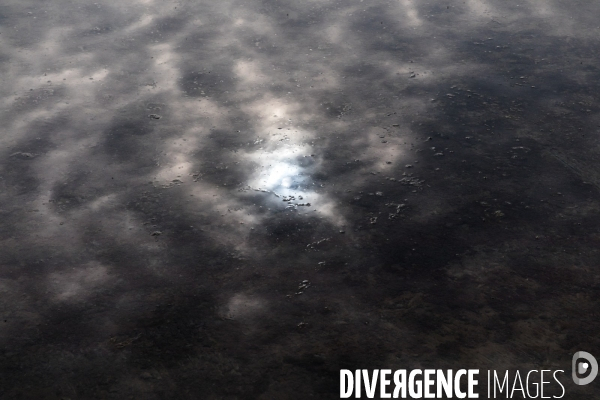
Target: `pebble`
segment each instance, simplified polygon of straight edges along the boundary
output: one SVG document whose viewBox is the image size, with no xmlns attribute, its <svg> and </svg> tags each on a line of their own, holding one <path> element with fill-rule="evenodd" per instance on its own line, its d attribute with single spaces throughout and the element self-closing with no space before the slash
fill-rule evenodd
<svg viewBox="0 0 600 400">
<path fill-rule="evenodd" d="M 311 286 L 309 281 L 308 280 L 304 280 L 299 284 L 298 289 L 298 291 L 294 294 L 299 295 L 303 293 L 303 292 Z"/>
</svg>

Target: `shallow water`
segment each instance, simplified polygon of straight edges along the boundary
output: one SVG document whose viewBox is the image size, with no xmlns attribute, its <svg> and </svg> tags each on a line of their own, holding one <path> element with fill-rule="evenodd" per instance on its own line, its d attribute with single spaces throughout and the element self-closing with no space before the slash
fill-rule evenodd
<svg viewBox="0 0 600 400">
<path fill-rule="evenodd" d="M 562 369 L 568 399 L 590 399 L 600 388 L 600 379 L 587 386 L 576 386 L 570 378 L 572 353 L 581 350 L 600 356 L 598 305 L 600 245 L 599 86 L 600 5 L 587 1 L 450 1 L 445 3 L 409 1 L 181 1 L 129 0 L 114 2 L 5 0 L 0 7 L 0 216 L 0 397 L 10 399 L 269 399 L 339 398 L 339 369 L 473 368 L 502 370 Z"/>
</svg>

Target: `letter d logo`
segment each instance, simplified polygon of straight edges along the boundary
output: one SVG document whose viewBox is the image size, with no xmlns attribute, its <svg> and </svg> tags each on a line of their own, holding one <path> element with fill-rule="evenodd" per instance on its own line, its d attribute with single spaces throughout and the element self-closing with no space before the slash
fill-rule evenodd
<svg viewBox="0 0 600 400">
<path fill-rule="evenodd" d="M 598 373 L 598 365 L 597 361 L 590 353 L 583 351 L 579 351 L 574 354 L 572 361 L 572 377 L 575 384 L 580 385 L 586 385 L 592 382 L 596 377 Z M 579 378 L 577 374 L 585 374 L 589 369 L 591 365 L 591 370 L 588 376 L 584 378 Z M 580 359 L 584 359 L 588 362 L 582 362 L 577 365 L 577 361 Z"/>
</svg>

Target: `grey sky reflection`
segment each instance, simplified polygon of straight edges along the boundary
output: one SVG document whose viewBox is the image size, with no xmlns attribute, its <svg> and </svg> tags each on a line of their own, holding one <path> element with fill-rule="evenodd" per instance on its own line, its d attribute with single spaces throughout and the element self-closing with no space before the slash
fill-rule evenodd
<svg viewBox="0 0 600 400">
<path fill-rule="evenodd" d="M 573 347 L 600 345 L 587 331 L 598 326 L 588 315 L 599 306 L 592 294 L 600 279 L 593 271 L 597 258 L 598 123 L 598 56 L 600 3 L 588 1 L 452 1 L 445 3 L 415 1 L 154 1 L 6 1 L 0 5 L 0 256 L 0 373 L 0 398 L 52 398 L 55 384 L 67 398 L 126 398 L 141 392 L 181 398 L 280 398 L 292 388 L 307 388 L 303 396 L 328 397 L 338 368 L 405 367 L 428 360 L 448 368 L 473 360 L 487 366 L 489 359 L 516 368 L 539 358 L 558 363 Z M 311 286 L 298 296 L 299 283 L 307 279 Z M 155 375 L 161 375 L 165 393 L 156 388 Z M 40 393 L 27 392 L 26 385 L 39 386 Z"/>
</svg>

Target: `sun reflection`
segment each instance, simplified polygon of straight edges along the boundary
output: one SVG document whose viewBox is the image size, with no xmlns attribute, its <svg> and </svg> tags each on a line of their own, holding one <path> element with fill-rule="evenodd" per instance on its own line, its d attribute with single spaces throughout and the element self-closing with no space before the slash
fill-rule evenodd
<svg viewBox="0 0 600 400">
<path fill-rule="evenodd" d="M 248 183 L 252 188 L 272 192 L 283 195 L 287 195 L 300 192 L 307 183 L 306 169 L 299 164 L 298 158 L 304 158 L 299 154 L 299 150 L 296 146 L 285 148 L 276 148 L 277 145 L 271 142 L 267 142 L 265 146 L 272 147 L 276 147 L 269 150 L 261 149 L 262 151 L 247 154 L 247 158 L 259 165 L 259 167 L 253 177 L 251 177 Z"/>
<path fill-rule="evenodd" d="M 300 188 L 301 184 L 305 181 L 305 178 L 300 176 L 301 168 L 287 161 L 280 160 L 276 160 L 264 168 L 264 169 L 255 180 L 262 187 L 268 190 L 275 191 L 285 195 L 292 194 L 292 192 Z"/>
<path fill-rule="evenodd" d="M 273 211 L 282 209 L 303 213 L 315 213 L 330 220 L 334 224 L 340 226 L 346 223 L 336 204 L 321 190 L 323 186 L 312 179 L 312 174 L 319 170 L 320 164 L 319 158 L 311 153 L 312 148 L 305 144 L 291 144 L 280 147 L 278 135 L 261 142 L 262 148 L 258 151 L 245 154 L 246 158 L 258 165 L 254 173 L 247 182 L 247 190 L 249 194 L 264 193 L 264 204 Z"/>
</svg>

